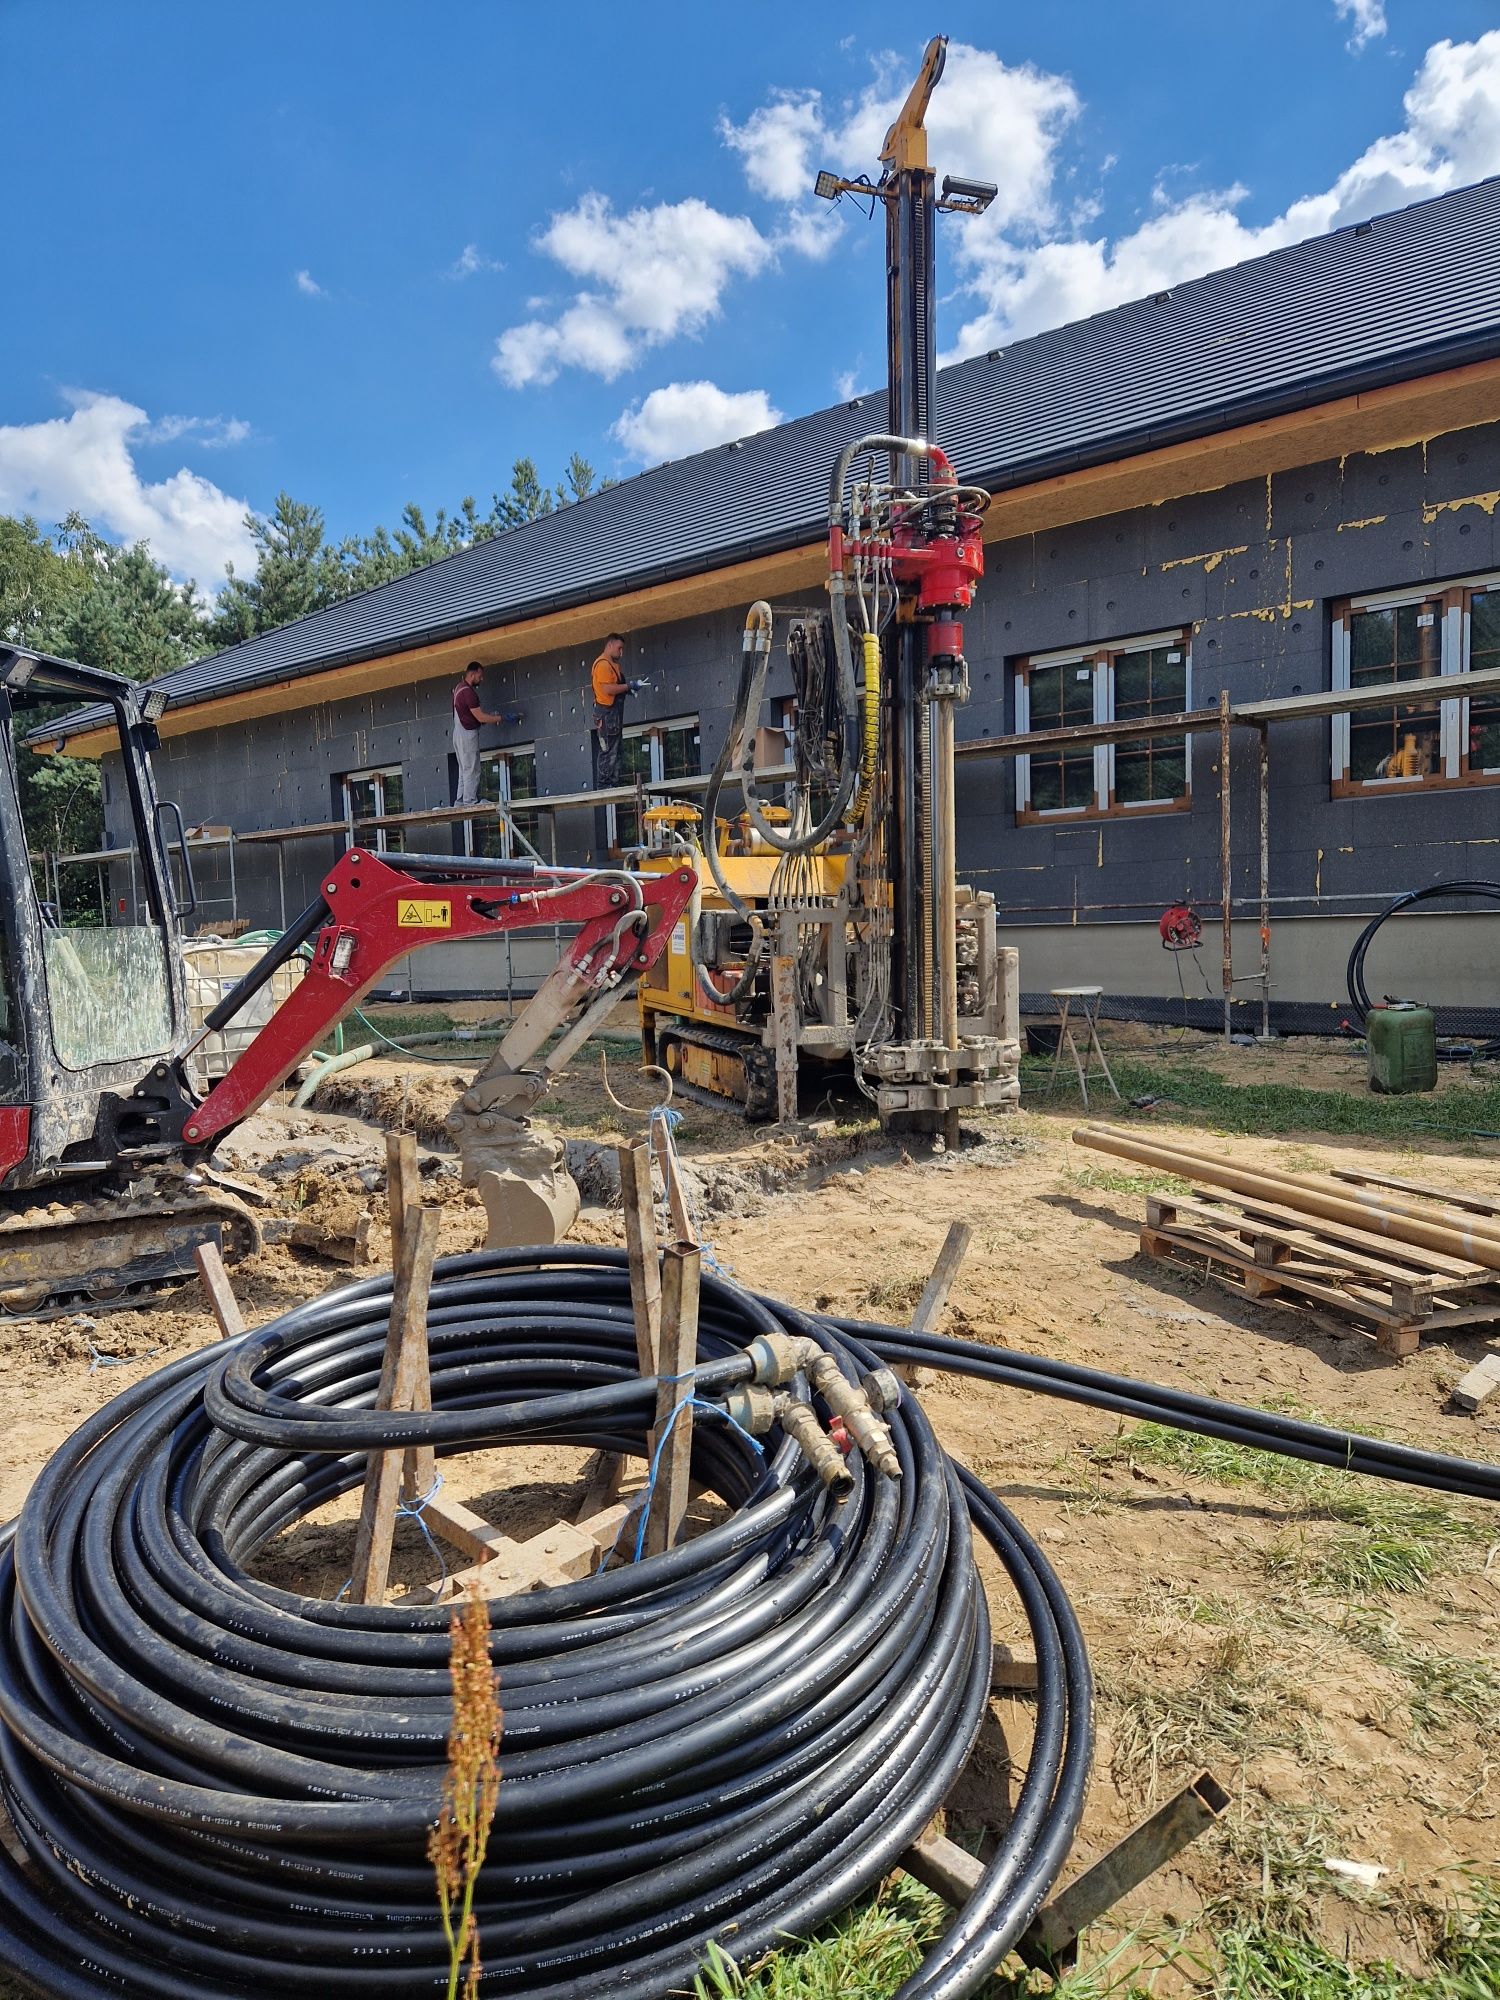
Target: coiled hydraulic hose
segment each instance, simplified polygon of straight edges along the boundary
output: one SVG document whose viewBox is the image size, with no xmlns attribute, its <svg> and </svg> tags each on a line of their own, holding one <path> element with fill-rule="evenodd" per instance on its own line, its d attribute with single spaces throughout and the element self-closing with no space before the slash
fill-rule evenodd
<svg viewBox="0 0 1500 2000">
<path fill-rule="evenodd" d="M 540 1441 L 642 1451 L 656 1387 L 637 1378 L 627 1265 L 620 1253 L 562 1248 L 450 1258 L 438 1267 L 430 1308 L 434 1412 L 374 1412 L 391 1281 L 375 1279 L 309 1303 L 230 1347 L 188 1356 L 115 1399 L 52 1457 L 0 1551 L 0 1786 L 31 1867 L 0 1851 L 0 1961 L 28 1992 L 69 2000 L 206 2000 L 256 1994 L 411 1998 L 447 1977 L 424 1838 L 439 1806 L 449 1706 L 445 1609 L 354 1606 L 299 1596 L 255 1580 L 249 1567 L 270 1538 L 361 1478 L 364 1449 L 423 1439 L 444 1454 L 481 1444 Z M 910 2000 L 971 1995 L 1040 1905 L 1070 1845 L 1083 1802 L 1090 1744 L 1088 1667 L 1075 1619 L 1044 1556 L 997 1499 L 947 1460 L 914 1401 L 888 1414 L 902 1476 L 884 1479 L 852 1460 L 853 1492 L 837 1503 L 776 1430 L 760 1446 L 721 1414 L 720 1398 L 752 1370 L 745 1343 L 763 1333 L 809 1334 L 854 1376 L 874 1361 L 864 1342 L 704 1277 L 693 1471 L 728 1503 L 728 1518 L 667 1554 L 491 1608 L 505 1714 L 499 1809 L 480 1895 L 485 1995 L 659 1997 L 690 1985 L 712 1938 L 742 1960 L 815 1926 L 877 1883 L 940 1805 L 973 1746 L 988 1700 L 991 1642 L 969 1529 L 991 1545 L 1018 1593 L 1039 1657 L 1038 1735 L 1014 1815 L 974 1897 L 902 1992 Z"/>
</svg>

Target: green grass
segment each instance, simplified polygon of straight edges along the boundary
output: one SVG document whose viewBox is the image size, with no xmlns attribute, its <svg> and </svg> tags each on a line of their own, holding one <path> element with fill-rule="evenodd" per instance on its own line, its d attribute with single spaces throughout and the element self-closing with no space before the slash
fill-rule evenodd
<svg viewBox="0 0 1500 2000">
<path fill-rule="evenodd" d="M 1192 1192 L 1191 1183 L 1171 1173 L 1146 1171 L 1136 1172 L 1108 1167 L 1088 1165 L 1069 1169 L 1067 1177 L 1070 1184 L 1081 1189 L 1139 1196 L 1161 1193 L 1183 1196 Z"/>
<path fill-rule="evenodd" d="M 1225 1485 L 1252 1484 L 1297 1506 L 1305 1525 L 1277 1542 L 1262 1559 L 1273 1580 L 1319 1593 L 1346 1597 L 1419 1590 L 1435 1575 L 1460 1565 L 1467 1554 L 1483 1551 L 1492 1537 L 1494 1524 L 1471 1517 L 1416 1489 L 1360 1478 L 1316 1465 L 1147 1422 L 1092 1453 L 1097 1463 L 1121 1459 L 1166 1466 L 1194 1478 Z"/>
<path fill-rule="evenodd" d="M 1273 1083 L 1235 1084 L 1217 1073 L 1170 1056 L 1157 1059 L 1119 1054 L 1111 1058 L 1111 1067 L 1123 1097 L 1160 1096 L 1221 1132 L 1283 1136 L 1294 1131 L 1396 1138 L 1420 1134 L 1461 1139 L 1476 1132 L 1500 1132 L 1500 1079 L 1471 1086 L 1457 1085 L 1438 1093 L 1387 1098 L 1368 1091 L 1324 1091 Z M 1083 1107 L 1075 1084 L 1049 1092 L 1047 1064 L 1023 1058 L 1021 1099 L 1035 1109 Z M 1112 1116 L 1115 1106 L 1096 1087 L 1092 1109 L 1095 1115 Z"/>
<path fill-rule="evenodd" d="M 1464 1902 L 1440 1919 L 1430 1945 L 1428 1970 L 1416 1975 L 1385 1961 L 1358 1963 L 1332 1953 L 1298 1929 L 1273 1927 L 1262 1921 L 1247 1921 L 1223 1930 L 1217 1938 L 1219 1964 L 1211 1991 L 1214 2000 L 1500 2000 L 1500 1888 L 1476 1877 Z"/>
<path fill-rule="evenodd" d="M 1062 1974 L 1023 1969 L 1012 1958 L 984 1988 L 979 2000 L 1154 2000 L 1162 1974 L 1175 1968 L 1174 1993 L 1183 1991 L 1182 1974 L 1200 2000 L 1500 2000 L 1500 1883 L 1475 1873 L 1457 1903 L 1427 1921 L 1426 1970 L 1415 1974 L 1384 1961 L 1354 1962 L 1317 1942 L 1300 1916 L 1216 1912 L 1196 1939 L 1182 1926 L 1139 1926 L 1104 1942 L 1107 1925 L 1085 1934 L 1078 1969 Z M 922 1949 L 944 1929 L 948 1917 L 939 1901 L 900 1875 L 806 1946 L 789 1946 L 742 1972 L 728 1955 L 714 1947 L 693 1988 L 693 2000 L 886 2000 L 916 1968 Z"/>
</svg>

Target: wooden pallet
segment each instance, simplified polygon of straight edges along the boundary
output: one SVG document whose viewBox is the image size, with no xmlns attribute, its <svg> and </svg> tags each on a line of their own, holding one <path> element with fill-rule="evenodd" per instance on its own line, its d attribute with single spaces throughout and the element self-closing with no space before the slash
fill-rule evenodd
<svg viewBox="0 0 1500 2000">
<path fill-rule="evenodd" d="M 1207 1265 L 1211 1274 L 1242 1296 L 1331 1311 L 1364 1327 L 1383 1351 L 1400 1357 L 1414 1352 L 1424 1337 L 1470 1323 L 1500 1320 L 1500 1272 L 1260 1200 L 1230 1195 L 1220 1190 L 1196 1190 L 1186 1198 L 1150 1196 L 1140 1240 L 1142 1252 L 1164 1261 Z"/>
</svg>

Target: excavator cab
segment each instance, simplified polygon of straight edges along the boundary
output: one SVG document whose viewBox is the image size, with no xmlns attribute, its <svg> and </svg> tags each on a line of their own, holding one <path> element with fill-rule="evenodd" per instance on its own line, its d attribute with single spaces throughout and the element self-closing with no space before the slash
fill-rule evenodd
<svg viewBox="0 0 1500 2000">
<path fill-rule="evenodd" d="M 185 1037 L 187 1017 L 177 927 L 194 902 L 180 813 L 156 799 L 150 754 L 157 741 L 153 694 L 118 676 L 29 650 L 0 645 L 0 1184 L 8 1191 L 107 1173 L 124 1154 L 144 1159 L 157 1148 L 161 1090 L 151 1082 Z M 28 736 L 78 702 L 107 704 L 117 727 L 132 833 L 121 863 L 95 907 L 71 908 L 59 872 L 48 882 L 44 860 L 30 853 L 20 805 L 18 762 Z"/>
</svg>

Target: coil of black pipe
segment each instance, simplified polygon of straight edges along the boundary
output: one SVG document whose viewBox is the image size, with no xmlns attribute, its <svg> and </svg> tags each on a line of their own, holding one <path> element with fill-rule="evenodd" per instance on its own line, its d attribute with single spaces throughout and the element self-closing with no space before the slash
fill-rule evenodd
<svg viewBox="0 0 1500 2000">
<path fill-rule="evenodd" d="M 270 1539 L 361 1478 L 367 1448 L 427 1440 L 442 1454 L 488 1444 L 547 1442 L 642 1450 L 655 1390 L 637 1377 L 627 1269 L 619 1252 L 488 1252 L 439 1264 L 430 1307 L 434 1413 L 396 1416 L 374 1412 L 390 1280 L 358 1284 L 302 1307 L 234 1345 L 183 1358 L 115 1399 L 52 1457 L 0 1549 L 0 1792 L 26 1852 L 23 1865 L 0 1846 L 0 1962 L 27 1992 L 68 2000 L 213 2000 L 213 1996 L 410 1996 L 447 1983 L 425 1836 L 438 1811 L 449 1710 L 445 1608 L 365 1607 L 300 1597 L 254 1579 L 254 1558 Z M 704 1278 L 693 1471 L 728 1504 L 724 1520 L 667 1554 L 491 1608 L 504 1714 L 500 1801 L 479 1903 L 487 1995 L 656 1997 L 690 1985 L 711 1937 L 742 1961 L 816 1926 L 877 1882 L 943 1801 L 987 1712 L 991 1649 L 972 1536 L 994 1548 L 1029 1622 L 1040 1668 L 1035 1749 L 1008 1828 L 977 1892 L 901 1993 L 947 2000 L 970 1994 L 1028 1922 L 1063 1863 L 1082 1807 L 1090 1746 L 1088 1667 L 1075 1619 L 1044 1556 L 997 1499 L 946 1459 L 915 1401 L 890 1415 L 903 1477 L 881 1479 L 853 1460 L 854 1491 L 836 1503 L 774 1430 L 761 1448 L 717 1411 L 725 1390 L 748 1375 L 747 1340 L 779 1327 L 816 1338 L 857 1374 L 874 1361 L 866 1341 Z"/>
</svg>

